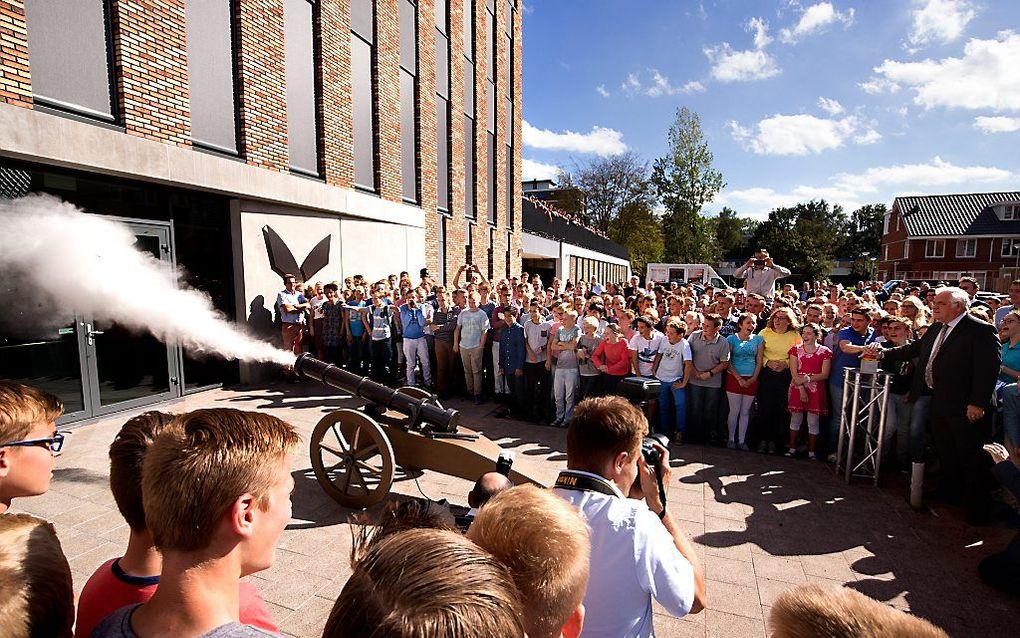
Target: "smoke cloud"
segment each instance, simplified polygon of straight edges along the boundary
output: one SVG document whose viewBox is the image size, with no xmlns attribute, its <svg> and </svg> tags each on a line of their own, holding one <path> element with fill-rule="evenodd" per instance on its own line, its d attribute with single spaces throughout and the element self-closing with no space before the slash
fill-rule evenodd
<svg viewBox="0 0 1020 638">
<path fill-rule="evenodd" d="M 169 269 L 166 264 L 135 248 L 135 236 L 128 227 L 100 216 L 88 215 L 71 205 L 49 195 L 33 195 L 15 200 L 0 200 L 0 286 L 7 300 L 0 310 L 4 331 L 26 333 L 26 328 L 37 331 L 70 324 L 76 312 L 92 315 L 98 323 L 116 323 L 133 331 L 148 332 L 165 343 L 178 343 L 193 353 L 213 354 L 230 359 L 291 365 L 295 355 L 245 335 L 216 310 L 206 293 L 185 286 L 179 272 Z"/>
</svg>

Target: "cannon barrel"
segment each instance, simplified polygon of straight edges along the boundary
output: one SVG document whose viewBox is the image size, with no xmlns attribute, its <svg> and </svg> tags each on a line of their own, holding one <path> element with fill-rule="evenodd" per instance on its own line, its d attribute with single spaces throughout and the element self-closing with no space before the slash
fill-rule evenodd
<svg viewBox="0 0 1020 638">
<path fill-rule="evenodd" d="M 446 409 L 431 403 L 426 399 L 418 399 L 402 393 L 389 387 L 317 359 L 306 353 L 298 356 L 294 364 L 294 370 L 298 375 L 317 380 L 325 384 L 368 400 L 383 407 L 395 410 L 414 419 L 414 424 L 425 423 L 438 432 L 455 432 L 460 419 L 459 411 Z"/>
</svg>

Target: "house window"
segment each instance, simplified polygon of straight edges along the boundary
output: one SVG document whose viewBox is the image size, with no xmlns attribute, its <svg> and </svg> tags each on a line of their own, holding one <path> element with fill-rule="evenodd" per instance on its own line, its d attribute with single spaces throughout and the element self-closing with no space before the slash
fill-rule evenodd
<svg viewBox="0 0 1020 638">
<path fill-rule="evenodd" d="M 416 122 L 417 72 L 418 66 L 416 46 L 417 42 L 417 5 L 409 0 L 401 0 L 399 7 L 400 33 L 400 120 L 402 195 L 405 202 L 417 203 L 417 139 Z"/>
<path fill-rule="evenodd" d="M 926 240 L 925 247 L 925 258 L 944 258 L 945 240 L 941 239 L 937 239 L 935 240 Z"/>
<path fill-rule="evenodd" d="M 356 185 L 371 192 L 376 190 L 375 135 L 375 113 L 376 103 L 373 88 L 374 28 L 375 18 L 372 0 L 355 0 L 351 6 L 351 56 L 353 125 L 352 130 L 354 146 L 354 180 Z"/>
<path fill-rule="evenodd" d="M 1020 238 L 1014 238 L 1012 239 L 1002 239 L 1001 257 L 1020 257 Z"/>
<path fill-rule="evenodd" d="M 284 4 L 285 62 L 288 137 L 290 166 L 294 171 L 319 176 L 318 139 L 318 126 L 316 108 L 317 94 L 315 83 L 313 16 L 314 5 L 306 0 L 287 0 Z"/>
<path fill-rule="evenodd" d="M 186 43 L 188 54 L 189 90 L 192 136 L 193 143 L 233 154 L 237 154 L 233 33 L 232 29 L 233 3 L 210 3 L 197 0 L 188 0 L 185 5 L 186 27 Z"/>
<path fill-rule="evenodd" d="M 891 213 L 887 213 L 884 217 L 883 234 L 887 234 L 890 230 L 890 226 L 889 222 L 890 222 Z"/>
<path fill-rule="evenodd" d="M 1013 221 L 1020 220 L 1020 205 L 1006 205 L 1003 209 L 1003 220 L 1008 221 Z"/>
<path fill-rule="evenodd" d="M 977 244 L 977 239 L 961 239 L 957 241 L 956 256 L 962 258 L 971 258 L 976 256 Z"/>
</svg>

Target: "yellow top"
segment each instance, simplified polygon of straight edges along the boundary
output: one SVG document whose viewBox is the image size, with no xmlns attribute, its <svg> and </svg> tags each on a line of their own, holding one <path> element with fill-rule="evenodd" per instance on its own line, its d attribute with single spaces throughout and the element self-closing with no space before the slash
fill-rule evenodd
<svg viewBox="0 0 1020 638">
<path fill-rule="evenodd" d="M 796 345 L 802 342 L 798 333 L 794 329 L 789 329 L 784 333 L 778 333 L 770 328 L 765 328 L 759 332 L 764 341 L 764 361 L 777 360 L 787 361 L 789 357 L 789 350 Z"/>
</svg>

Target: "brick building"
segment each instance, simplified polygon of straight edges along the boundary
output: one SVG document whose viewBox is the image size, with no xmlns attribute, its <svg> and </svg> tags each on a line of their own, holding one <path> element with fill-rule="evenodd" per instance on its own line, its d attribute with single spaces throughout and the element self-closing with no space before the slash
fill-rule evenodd
<svg viewBox="0 0 1020 638">
<path fill-rule="evenodd" d="M 262 330 L 280 285 L 278 270 L 281 250 L 295 266 L 316 248 L 327 265 L 298 277 L 326 281 L 362 274 L 371 279 L 427 266 L 437 279 L 450 279 L 465 260 L 478 264 L 495 279 L 521 269 L 521 10 L 514 0 L 0 0 L 0 197 L 16 197 L 32 192 L 49 192 L 94 214 L 119 216 L 136 231 L 140 247 L 185 268 L 193 285 L 208 291 L 226 315 Z M 32 369 L 27 379 L 61 379 L 58 390 L 74 419 L 87 418 L 204 388 L 238 374 L 230 365 L 191 359 L 186 352 L 126 336 L 101 347 L 96 366 L 88 317 L 51 339 L 29 343 L 0 334 L 0 345 L 8 346 L 0 377 Z M 137 384 L 114 383 L 103 371 L 125 367 L 131 354 L 143 351 L 155 362 L 133 373 Z"/>
<path fill-rule="evenodd" d="M 975 277 L 983 289 L 1004 291 L 1010 281 L 1018 276 L 1020 264 L 1020 192 L 995 192 L 987 193 L 897 197 L 885 218 L 878 274 L 880 278 L 953 282 L 966 275 Z"/>
</svg>

